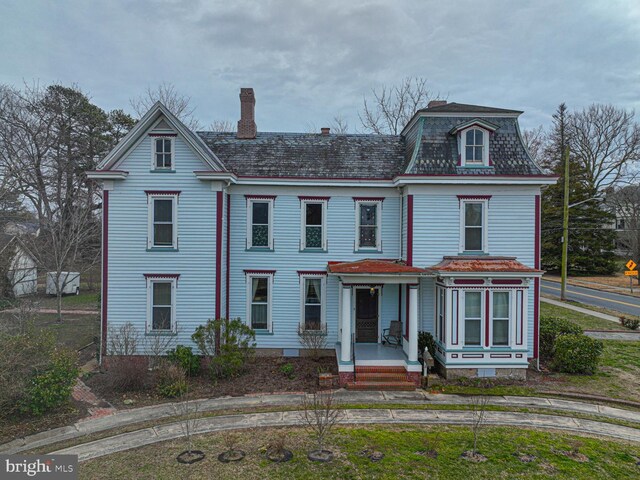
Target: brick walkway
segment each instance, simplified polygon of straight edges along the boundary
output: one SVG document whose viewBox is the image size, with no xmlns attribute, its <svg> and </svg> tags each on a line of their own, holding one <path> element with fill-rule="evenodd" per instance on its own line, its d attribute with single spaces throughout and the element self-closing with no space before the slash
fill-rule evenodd
<svg viewBox="0 0 640 480">
<path fill-rule="evenodd" d="M 75 400 L 89 405 L 88 410 L 89 415 L 80 421 L 85 421 L 95 419 L 107 416 L 114 413 L 118 410 L 95 395 L 88 386 L 79 379 L 73 389 L 72 394 L 73 399 Z"/>
</svg>

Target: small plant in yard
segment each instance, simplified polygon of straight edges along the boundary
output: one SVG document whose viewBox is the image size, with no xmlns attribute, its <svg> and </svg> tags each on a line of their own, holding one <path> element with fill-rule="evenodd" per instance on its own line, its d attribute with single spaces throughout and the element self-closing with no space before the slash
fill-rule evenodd
<svg viewBox="0 0 640 480">
<path fill-rule="evenodd" d="M 286 431 L 282 430 L 275 435 L 267 446 L 265 456 L 270 460 L 277 463 L 287 462 L 293 458 L 293 453 L 286 448 L 287 438 Z"/>
<path fill-rule="evenodd" d="M 301 406 L 301 418 L 302 422 L 310 433 L 316 440 L 318 448 L 308 453 L 308 458 L 313 461 L 327 462 L 333 459 L 333 452 L 325 449 L 325 442 L 327 437 L 333 428 L 341 420 L 343 412 L 339 409 L 332 392 L 323 393 L 319 392 L 311 395 L 304 395 Z"/>
<path fill-rule="evenodd" d="M 108 382 L 111 389 L 117 392 L 125 392 L 141 390 L 145 388 L 148 375 L 148 362 L 146 357 L 137 356 L 140 336 L 138 331 L 132 323 L 128 322 L 117 327 L 113 326 L 109 329 L 107 337 L 109 340 L 109 351 L 110 357 L 108 363 L 109 378 Z"/>
<path fill-rule="evenodd" d="M 591 338 L 585 335 L 561 335 L 556 341 L 555 346 L 555 350 L 552 363 L 552 368 L 559 372 L 590 375 L 595 373 L 604 349 L 603 341 Z"/>
<path fill-rule="evenodd" d="M 471 429 L 473 436 L 473 449 L 463 452 L 462 458 L 477 463 L 487 461 L 487 457 L 479 453 L 477 445 L 478 445 L 479 434 L 481 429 L 484 425 L 486 419 L 485 417 L 489 398 L 485 396 L 474 396 L 471 403 L 473 416 L 472 417 Z"/>
<path fill-rule="evenodd" d="M 166 398 L 173 398 L 180 397 L 186 394 L 188 390 L 188 385 L 185 371 L 179 366 L 166 361 L 158 366 L 156 376 L 156 389 L 159 394 Z"/>
<path fill-rule="evenodd" d="M 244 451 L 237 448 L 239 441 L 239 436 L 237 432 L 231 431 L 225 431 L 222 435 L 222 441 L 225 446 L 226 450 L 217 456 L 219 461 L 225 463 L 234 462 L 242 460 L 246 455 Z"/>
<path fill-rule="evenodd" d="M 418 333 L 418 353 L 421 357 L 426 347 L 432 358 L 435 358 L 435 351 L 436 345 L 433 336 L 430 332 L 422 331 Z"/>
<path fill-rule="evenodd" d="M 194 376 L 198 375 L 200 368 L 200 357 L 193 353 L 192 347 L 183 346 L 179 344 L 176 348 L 167 352 L 167 358 L 186 372 L 187 376 Z"/>
<path fill-rule="evenodd" d="M 206 325 L 202 325 L 198 327 L 192 337 L 199 349 L 207 358 L 212 379 L 226 378 L 240 375 L 255 353 L 255 332 L 239 318 L 231 320 L 222 318 L 208 321 Z M 218 331 L 220 336 L 219 347 L 219 354 L 216 354 L 216 335 Z"/>
<path fill-rule="evenodd" d="M 180 426 L 186 442 L 186 450 L 180 453 L 176 458 L 179 463 L 188 464 L 192 464 L 200 461 L 204 459 L 205 455 L 203 451 L 194 449 L 192 437 L 193 433 L 197 427 L 198 421 L 198 404 L 190 401 L 188 387 L 184 391 L 181 395 L 181 401 L 174 406 L 176 416 L 181 417 Z M 177 368 L 174 364 L 172 367 Z M 182 376 L 186 376 L 184 372 Z"/>
<path fill-rule="evenodd" d="M 553 358 L 554 354 L 556 341 L 560 336 L 574 334 L 572 335 L 583 334 L 583 329 L 579 326 L 561 317 L 545 316 L 541 316 L 540 321 L 540 335 L 539 340 L 540 356 L 545 360 L 549 360 Z"/>
<path fill-rule="evenodd" d="M 440 445 L 440 433 L 439 431 L 434 434 L 433 439 L 424 439 L 424 449 L 415 453 L 426 456 L 434 459 L 438 457 L 438 449 Z"/>
<path fill-rule="evenodd" d="M 326 325 L 323 325 L 316 323 L 309 325 L 299 325 L 298 330 L 298 334 L 300 338 L 300 342 L 308 354 L 314 361 L 318 361 L 324 349 L 326 349 L 327 343 L 327 330 Z"/>
<path fill-rule="evenodd" d="M 633 330 L 637 330 L 640 326 L 640 319 L 630 318 L 622 316 L 621 318 L 620 316 L 620 322 L 622 326 L 628 329 Z"/>
<path fill-rule="evenodd" d="M 164 356 L 170 352 L 177 338 L 177 333 L 169 335 L 163 334 L 147 335 L 145 339 L 145 352 L 149 360 L 149 368 L 153 370 L 162 364 L 164 360 Z"/>
<path fill-rule="evenodd" d="M 281 373 L 287 377 L 287 378 L 292 379 L 294 378 L 294 367 L 291 363 L 287 363 L 283 365 L 280 368 Z"/>
</svg>

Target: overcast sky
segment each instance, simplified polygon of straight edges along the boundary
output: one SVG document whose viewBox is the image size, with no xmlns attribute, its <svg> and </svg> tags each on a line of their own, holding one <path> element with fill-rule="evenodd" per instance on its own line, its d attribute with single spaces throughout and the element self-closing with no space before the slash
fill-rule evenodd
<svg viewBox="0 0 640 480">
<path fill-rule="evenodd" d="M 363 96 L 383 84 L 391 85 L 410 75 L 427 78 L 431 89 L 452 101 L 525 110 L 521 120 L 525 129 L 548 123 L 557 104 L 564 101 L 572 108 L 581 108 L 593 102 L 612 103 L 620 107 L 640 109 L 640 0 L 569 1 L 549 0 L 420 1 L 316 0 L 312 1 L 116 0 L 0 0 L 0 83 L 19 85 L 25 81 L 76 83 L 106 110 L 121 108 L 130 111 L 129 99 L 164 81 L 174 83 L 178 90 L 192 98 L 198 119 L 205 125 L 216 119 L 237 121 L 239 114 L 239 87 L 254 87 L 256 94 L 256 116 L 259 131 L 303 131 L 311 124 L 323 127 L 337 114 L 348 118 L 352 130 L 360 126 L 357 115 Z"/>
</svg>

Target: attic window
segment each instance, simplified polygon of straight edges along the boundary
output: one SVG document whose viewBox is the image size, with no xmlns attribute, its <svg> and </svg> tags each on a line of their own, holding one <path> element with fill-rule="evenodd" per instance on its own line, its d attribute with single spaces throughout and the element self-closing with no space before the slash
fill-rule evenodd
<svg viewBox="0 0 640 480">
<path fill-rule="evenodd" d="M 173 139 L 171 138 L 161 137 L 163 138 L 154 138 L 154 169 L 171 169 L 172 167 L 173 143 Z"/>
<path fill-rule="evenodd" d="M 462 159 L 461 165 L 478 166 L 488 166 L 488 145 L 489 135 L 485 130 L 475 127 L 462 131 L 461 137 L 462 143 L 461 147 Z"/>
</svg>

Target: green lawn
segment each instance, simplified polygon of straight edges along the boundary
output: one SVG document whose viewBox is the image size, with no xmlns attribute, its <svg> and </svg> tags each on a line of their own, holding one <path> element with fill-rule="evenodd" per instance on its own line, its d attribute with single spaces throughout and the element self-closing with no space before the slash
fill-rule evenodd
<svg viewBox="0 0 640 480">
<path fill-rule="evenodd" d="M 541 316 L 553 316 L 565 318 L 570 321 L 579 325 L 586 330 L 624 330 L 624 328 L 618 323 L 602 319 L 586 314 L 540 301 Z"/>
<path fill-rule="evenodd" d="M 68 310 L 99 310 L 98 303 L 99 294 L 96 292 L 83 292 L 78 295 L 70 295 L 62 297 L 62 308 Z M 42 296 L 38 301 L 40 305 L 40 308 L 47 309 L 53 309 L 57 308 L 57 300 L 55 296 Z"/>
<path fill-rule="evenodd" d="M 241 462 L 225 464 L 217 461 L 217 455 L 225 450 L 223 438 L 229 434 L 216 434 L 196 437 L 194 447 L 206 452 L 205 460 L 191 466 L 176 463 L 175 456 L 186 448 L 183 440 L 176 440 L 103 457 L 80 464 L 80 477 L 84 479 L 105 479 L 126 478 L 149 479 L 202 478 L 231 479 L 357 479 L 407 479 L 411 478 L 458 479 L 490 479 L 501 478 L 542 479 L 551 477 L 561 479 L 606 478 L 627 479 L 638 478 L 640 449 L 637 445 L 599 439 L 578 437 L 562 433 L 498 427 L 482 428 L 477 449 L 489 459 L 483 463 L 471 463 L 459 456 L 473 444 L 469 428 L 453 426 L 372 426 L 368 427 L 338 427 L 327 442 L 336 455 L 332 463 L 320 464 L 309 461 L 305 454 L 315 446 L 307 433 L 300 429 L 287 429 L 287 447 L 293 451 L 294 457 L 289 463 L 275 464 L 265 459 L 263 453 L 266 446 L 276 433 L 274 429 L 238 432 L 238 447 L 248 454 Z M 385 457 L 376 463 L 368 458 L 366 451 L 380 451 Z M 523 462 L 520 455 L 533 455 L 532 462 Z M 433 449 L 438 452 L 436 459 L 425 453 Z"/>
</svg>

